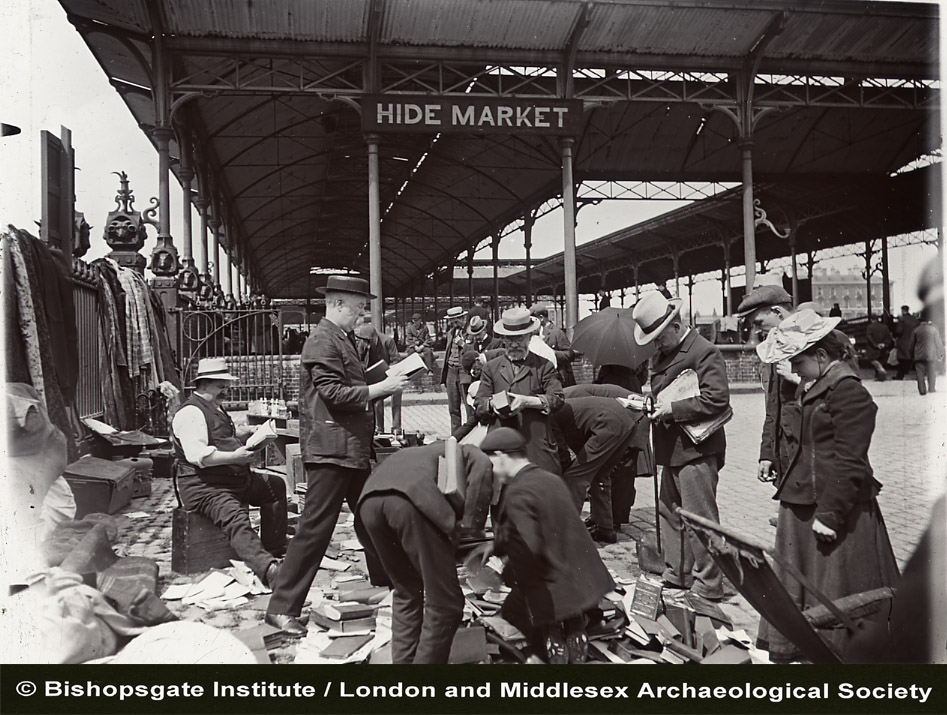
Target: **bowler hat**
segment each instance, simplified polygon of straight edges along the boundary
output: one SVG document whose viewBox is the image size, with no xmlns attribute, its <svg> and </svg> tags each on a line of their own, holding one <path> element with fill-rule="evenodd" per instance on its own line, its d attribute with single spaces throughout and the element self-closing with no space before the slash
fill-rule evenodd
<svg viewBox="0 0 947 715">
<path fill-rule="evenodd" d="M 538 329 L 540 325 L 540 319 L 531 316 L 529 310 L 523 307 L 513 307 L 504 311 L 500 321 L 494 325 L 494 332 L 500 335 L 514 336 L 528 334 Z"/>
<path fill-rule="evenodd" d="M 764 308 L 779 305 L 792 304 L 792 299 L 788 292 L 780 286 L 772 285 L 762 285 L 754 288 L 741 302 L 735 314 L 738 317 L 743 317 L 760 308 Z"/>
<path fill-rule="evenodd" d="M 766 339 L 756 346 L 757 354 L 764 363 L 775 363 L 798 355 L 819 341 L 834 329 L 840 321 L 839 317 L 822 318 L 814 310 L 806 309 L 791 315 L 770 331 Z"/>
<path fill-rule="evenodd" d="M 636 322 L 635 333 L 635 339 L 641 345 L 646 345 L 653 341 L 672 321 L 681 312 L 682 300 L 678 298 L 667 299 L 661 292 L 651 291 L 644 294 L 633 308 L 632 318 Z"/>
<path fill-rule="evenodd" d="M 508 427 L 502 427 L 489 432 L 480 444 L 480 450 L 485 453 L 498 452 L 502 453 L 515 452 L 524 452 L 526 448 L 526 442 L 523 436 L 517 431 Z"/>
<path fill-rule="evenodd" d="M 224 380 L 237 381 L 239 379 L 228 372 L 226 361 L 224 358 L 204 358 L 199 361 L 197 374 L 194 379 L 195 383 L 200 380 L 207 379 Z"/>
<path fill-rule="evenodd" d="M 370 292 L 369 282 L 361 278 L 349 275 L 332 275 L 328 277 L 326 286 L 316 288 L 317 292 L 322 295 L 331 292 L 343 292 L 366 296 L 367 297 L 373 299 L 377 297 Z"/>
</svg>

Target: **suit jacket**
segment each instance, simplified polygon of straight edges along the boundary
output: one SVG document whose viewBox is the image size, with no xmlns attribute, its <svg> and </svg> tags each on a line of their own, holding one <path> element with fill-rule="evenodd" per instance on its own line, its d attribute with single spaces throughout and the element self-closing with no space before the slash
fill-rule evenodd
<svg viewBox="0 0 947 715">
<path fill-rule="evenodd" d="M 600 454 L 617 449 L 624 450 L 631 447 L 640 449 L 646 446 L 649 435 L 647 419 L 642 412 L 625 408 L 613 397 L 590 395 L 578 396 L 574 393 L 566 399 L 562 408 L 553 415 L 554 421 L 567 446 L 575 453 L 577 461 L 588 461 Z M 574 388 L 566 388 L 567 393 Z"/>
<path fill-rule="evenodd" d="M 459 363 L 465 349 L 463 343 L 465 343 L 464 336 L 464 328 L 450 328 L 447 333 L 446 338 L 444 359 L 442 367 L 441 378 L 440 384 L 446 384 L 449 367 L 449 361 L 452 344 L 457 337 L 461 343 L 458 358 Z M 463 374 L 462 367 L 458 364 L 458 373 Z"/>
<path fill-rule="evenodd" d="M 369 468 L 374 428 L 374 415 L 369 404 L 369 389 L 366 383 L 364 369 L 352 337 L 328 319 L 322 319 L 304 345 L 300 363 L 300 444 L 303 463 L 326 463 L 356 469 Z"/>
<path fill-rule="evenodd" d="M 653 421 L 652 428 L 656 464 L 668 466 L 682 466 L 698 459 L 712 455 L 717 455 L 718 468 L 722 467 L 726 448 L 725 434 L 723 426 L 698 446 L 691 441 L 677 424 L 716 416 L 729 405 L 729 387 L 724 360 L 719 350 L 692 328 L 680 344 L 669 355 L 656 354 L 652 359 L 651 388 L 657 402 L 662 390 L 687 368 L 693 369 L 697 375 L 701 391 L 698 397 L 675 401 L 671 404 L 672 421 Z"/>
<path fill-rule="evenodd" d="M 437 470 L 438 458 L 445 455 L 445 442 L 436 442 L 430 445 L 399 450 L 387 457 L 373 472 L 366 483 L 359 499 L 359 507 L 367 496 L 376 494 L 397 493 L 408 499 L 423 516 L 448 537 L 455 538 L 458 519 L 462 517 L 462 525 L 466 528 L 483 529 L 493 490 L 492 466 L 488 457 L 475 447 L 468 445 L 459 445 L 467 478 L 466 502 L 461 516 L 457 513 L 437 487 Z"/>
<path fill-rule="evenodd" d="M 425 348 L 432 348 L 433 341 L 428 330 L 427 325 L 422 322 L 420 328 L 413 323 L 409 323 L 405 329 L 405 349 L 407 353 L 415 352 L 419 352 Z"/>
<path fill-rule="evenodd" d="M 916 328 L 912 336 L 910 349 L 912 360 L 917 361 L 942 361 L 944 356 L 944 343 L 936 326 L 931 321 L 924 321 Z"/>
<path fill-rule="evenodd" d="M 577 615 L 596 606 L 603 595 L 614 589 L 614 583 L 575 507 L 564 481 L 559 477 L 531 464 L 522 469 L 501 491 L 495 530 L 495 553 L 509 557 L 509 567 L 512 577 L 512 590 L 504 606 L 504 615 L 518 625 L 526 621 L 529 626 L 544 625 Z"/>
<path fill-rule="evenodd" d="M 914 332 L 919 324 L 919 321 L 911 314 L 901 314 L 898 318 L 895 329 L 897 353 L 899 359 L 904 360 L 909 360 L 912 358 L 911 351 L 911 343 Z"/>
<path fill-rule="evenodd" d="M 776 499 L 790 504 L 816 504 L 816 517 L 828 527 L 839 530 L 855 504 L 869 502 L 882 486 L 874 478 L 868 455 L 877 409 L 868 392 L 850 366 L 839 361 L 811 386 L 801 399 L 800 440 L 791 458 L 786 474 L 777 481 Z"/>
<path fill-rule="evenodd" d="M 503 426 L 511 427 L 521 433 L 527 441 L 527 454 L 532 462 L 555 474 L 560 473 L 560 465 L 550 415 L 562 407 L 564 398 L 561 384 L 554 368 L 549 361 L 532 353 L 528 353 L 524 361 L 517 366 L 504 354 L 489 361 L 482 369 L 480 386 L 475 399 L 475 415 L 480 422 L 489 424 L 491 429 Z M 495 394 L 504 390 L 524 395 L 545 397 L 547 412 L 528 408 L 509 418 L 501 418 L 492 411 L 489 399 Z"/>
<path fill-rule="evenodd" d="M 544 342 L 555 351 L 559 376 L 564 387 L 568 387 L 576 384 L 572 365 L 573 353 L 571 349 L 571 342 L 564 331 L 551 322 L 547 322 L 542 329 L 541 336 Z"/>
</svg>

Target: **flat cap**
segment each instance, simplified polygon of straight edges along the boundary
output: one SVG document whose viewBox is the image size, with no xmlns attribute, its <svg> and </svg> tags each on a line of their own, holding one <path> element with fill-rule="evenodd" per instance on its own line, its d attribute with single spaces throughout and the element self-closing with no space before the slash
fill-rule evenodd
<svg viewBox="0 0 947 715">
<path fill-rule="evenodd" d="M 526 442 L 523 436 L 517 431 L 511 428 L 506 427 L 502 427 L 489 432 L 480 444 L 481 451 L 488 454 L 494 452 L 524 452 L 526 448 Z"/>
<path fill-rule="evenodd" d="M 763 285 L 754 288 L 743 300 L 738 307 L 736 314 L 738 317 L 742 317 L 759 308 L 769 307 L 779 305 L 788 304 L 792 304 L 792 299 L 788 292 L 780 286 L 770 285 Z"/>
</svg>

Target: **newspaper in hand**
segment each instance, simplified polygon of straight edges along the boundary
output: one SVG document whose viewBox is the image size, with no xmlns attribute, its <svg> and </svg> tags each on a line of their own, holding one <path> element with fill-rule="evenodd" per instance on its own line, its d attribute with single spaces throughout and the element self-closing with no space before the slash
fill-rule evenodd
<svg viewBox="0 0 947 715">
<path fill-rule="evenodd" d="M 700 396 L 699 378 L 693 369 L 685 369 L 674 380 L 661 391 L 656 400 L 656 404 L 669 404 L 677 401 Z M 685 423 L 676 423 L 695 444 L 700 444 L 732 418 L 733 413 L 731 408 L 728 406 L 715 416 Z"/>
</svg>

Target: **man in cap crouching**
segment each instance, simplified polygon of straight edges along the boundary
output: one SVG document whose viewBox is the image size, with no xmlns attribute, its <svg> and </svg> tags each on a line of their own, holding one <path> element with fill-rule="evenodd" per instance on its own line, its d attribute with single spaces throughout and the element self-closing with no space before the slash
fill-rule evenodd
<svg viewBox="0 0 947 715">
<path fill-rule="evenodd" d="M 697 445 L 681 427 L 682 423 L 711 419 L 723 413 L 729 407 L 729 388 L 724 360 L 718 349 L 693 330 L 685 326 L 680 316 L 681 300 L 677 298 L 668 299 L 656 290 L 643 295 L 634 308 L 635 337 L 639 344 L 655 343 L 658 351 L 652 359 L 651 386 L 656 408 L 651 417 L 655 459 L 663 468 L 660 499 L 663 526 L 671 536 L 664 540 L 666 569 L 662 578 L 670 587 L 689 588 L 698 596 L 711 600 L 721 600 L 724 596 L 722 574 L 696 535 L 688 533 L 682 552 L 680 538 L 683 526 L 675 511 L 678 506 L 719 523 L 716 499 L 718 471 L 724 464 L 726 441 L 722 426 Z M 699 385 L 698 396 L 670 401 L 660 395 L 687 368 L 696 372 Z"/>
<path fill-rule="evenodd" d="M 603 596 L 614 589 L 614 583 L 578 513 L 565 482 L 560 478 L 531 463 L 526 454 L 527 445 L 523 435 L 510 428 L 499 428 L 486 435 L 480 448 L 491 460 L 494 478 L 502 483 L 494 529 L 495 543 L 476 550 L 468 559 L 468 565 L 482 563 L 493 553 L 507 560 L 504 577 L 512 589 L 502 607 L 502 615 L 527 635 L 531 645 L 549 664 L 582 663 L 587 658 L 586 612 L 597 606 Z"/>
<path fill-rule="evenodd" d="M 199 361 L 194 391 L 173 416 L 171 431 L 177 465 L 176 485 L 184 508 L 198 512 L 209 518 L 229 537 L 233 550 L 266 585 L 272 587 L 279 570 L 279 558 L 285 553 L 287 545 L 287 500 L 285 482 L 277 476 L 265 476 L 252 472 L 249 465 L 257 453 L 245 446 L 247 434 L 238 435 L 234 423 L 222 406 L 230 385 L 238 379 L 229 373 L 224 358 L 206 358 Z M 247 504 L 260 507 L 261 525 L 259 537 L 253 528 L 245 508 Z"/>
</svg>

